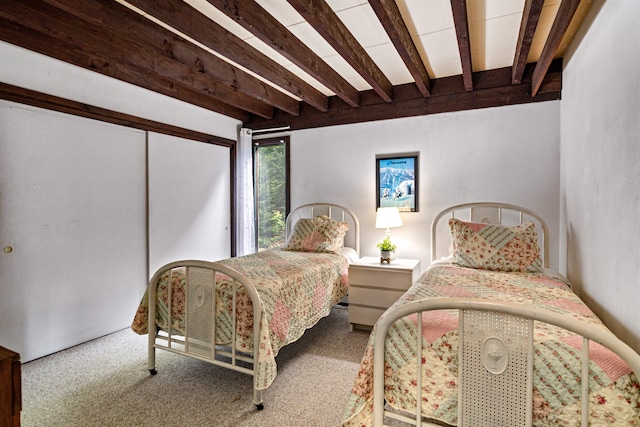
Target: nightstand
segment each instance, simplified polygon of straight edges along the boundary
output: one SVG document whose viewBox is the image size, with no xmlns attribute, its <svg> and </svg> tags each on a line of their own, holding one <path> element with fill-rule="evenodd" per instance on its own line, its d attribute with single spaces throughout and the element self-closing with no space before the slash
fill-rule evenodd
<svg viewBox="0 0 640 427">
<path fill-rule="evenodd" d="M 349 265 L 349 274 L 348 317 L 351 331 L 355 327 L 364 327 L 369 330 L 385 310 L 395 302 L 420 276 L 420 260 L 410 259 L 395 259 L 389 264 L 380 264 L 380 257 L 364 257 Z"/>
</svg>

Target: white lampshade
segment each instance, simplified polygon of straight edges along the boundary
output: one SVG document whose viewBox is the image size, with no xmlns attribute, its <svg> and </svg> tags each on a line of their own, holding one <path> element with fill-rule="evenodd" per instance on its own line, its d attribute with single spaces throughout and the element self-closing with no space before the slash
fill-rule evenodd
<svg viewBox="0 0 640 427">
<path fill-rule="evenodd" d="M 401 227 L 403 224 L 398 208 L 394 207 L 380 207 L 377 211 L 375 227 L 388 229 L 390 228 Z"/>
</svg>

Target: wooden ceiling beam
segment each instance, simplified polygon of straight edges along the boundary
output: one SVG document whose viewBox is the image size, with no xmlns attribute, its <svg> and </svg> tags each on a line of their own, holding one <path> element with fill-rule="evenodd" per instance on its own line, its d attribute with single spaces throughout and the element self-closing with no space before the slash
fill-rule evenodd
<svg viewBox="0 0 640 427">
<path fill-rule="evenodd" d="M 265 103 L 294 115 L 299 112 L 299 102 L 201 48 L 181 38 L 164 28 L 115 1 L 93 0 L 44 0 L 49 9 L 43 9 L 45 14 L 54 8 L 67 14 L 64 18 L 79 31 L 91 32 L 98 39 L 108 38 L 108 42 L 118 49 L 110 55 L 122 54 L 125 58 L 124 63 L 130 62 L 140 66 L 143 60 L 149 63 L 142 65 L 165 77 L 171 77 L 171 73 L 176 73 L 175 79 L 183 84 L 199 85 L 203 92 L 235 107 L 250 110 L 255 109 L 263 115 L 272 114 L 272 109 L 260 104 Z M 98 52 L 105 49 L 101 46 L 97 46 Z"/>
<path fill-rule="evenodd" d="M 31 90 L 0 82 L 0 98 L 10 101 L 54 111 L 61 112 L 78 116 L 142 130 L 149 131 L 205 143 L 229 147 L 234 146 L 236 141 L 184 128 L 150 120 L 111 110 Z"/>
<path fill-rule="evenodd" d="M 298 117 L 287 116 L 277 111 L 273 119 L 265 120 L 255 117 L 244 123 L 245 128 L 264 129 L 287 126 L 294 130 L 358 123 L 434 114 L 545 101 L 560 99 L 562 82 L 561 59 L 558 63 L 554 62 L 542 85 L 538 96 L 531 97 L 530 77 L 536 64 L 528 64 L 523 84 L 511 85 L 511 67 L 487 71 L 475 72 L 473 78 L 475 83 L 473 91 L 466 91 L 460 75 L 431 80 L 431 96 L 424 98 L 413 83 L 394 87 L 394 103 L 385 103 L 372 91 L 362 92 L 361 97 L 361 106 L 355 110 L 334 97 L 330 98 L 330 110 L 325 113 L 302 110 Z"/>
<path fill-rule="evenodd" d="M 398 8 L 394 0 L 369 0 L 369 2 L 407 68 L 423 96 L 430 96 L 430 77 L 413 40 Z"/>
<path fill-rule="evenodd" d="M 359 93 L 354 87 L 308 47 L 297 38 L 283 25 L 256 2 L 229 0 L 206 0 L 211 4 L 277 52 L 294 63 L 298 67 L 332 91 L 351 106 L 357 107 L 359 103 Z M 324 107 L 324 112 L 328 106 L 328 100 Z"/>
<path fill-rule="evenodd" d="M 321 111 L 326 111 L 328 104 L 328 97 L 312 86 L 265 55 L 248 45 L 242 40 L 183 1 L 179 0 L 127 0 L 130 4 L 154 17 L 231 61 L 253 72 L 260 77 Z"/>
<path fill-rule="evenodd" d="M 147 71 L 111 61 L 97 53 L 86 53 L 61 40 L 0 16 L 0 39 L 20 47 L 102 74 L 145 89 L 183 101 L 238 120 L 246 121 L 250 117 L 248 112 L 231 106 L 206 95 L 197 92 L 192 89 L 152 74 Z"/>
<path fill-rule="evenodd" d="M 568 28 L 581 0 L 563 0 L 558 10 L 551 29 L 536 66 L 533 73 L 532 80 L 532 96 L 536 96 L 559 46 Z"/>
<path fill-rule="evenodd" d="M 148 14 L 168 23 L 169 29 L 113 0 L 4 0 L 0 13 L 0 39 L 90 70 L 253 124 L 258 128 L 287 125 L 295 129 L 393 118 L 560 98 L 561 70 L 554 59 L 582 4 L 579 0 L 562 0 L 538 64 L 526 63 L 543 0 L 526 0 L 513 65 L 497 72 L 473 72 L 466 0 L 450 0 L 453 13 L 462 67 L 461 75 L 434 80 L 416 73 L 415 80 L 423 83 L 392 86 L 385 80 L 373 79 L 372 90 L 355 92 L 358 108 L 354 108 L 354 98 L 341 95 L 301 102 L 279 90 L 265 81 L 280 78 L 287 80 L 285 68 L 270 60 L 263 61 L 257 51 L 182 0 L 127 0 Z M 355 60 L 364 68 L 373 63 L 364 50 L 324 0 L 288 0 L 321 34 L 340 46 L 339 53 L 348 60 Z M 370 0 L 372 6 L 407 66 L 424 66 L 394 0 Z M 228 15 L 247 26 L 256 25 L 266 37 L 275 18 L 252 2 L 236 0 L 207 0 L 212 4 L 226 8 Z M 296 50 L 295 44 L 287 44 L 294 36 L 282 25 L 280 36 L 270 35 L 273 44 L 282 35 L 282 49 Z M 254 77 L 264 65 L 274 73 L 264 78 Z M 230 63 L 217 56 L 234 53 L 239 62 L 229 58 Z M 369 70 L 363 73 L 373 78 L 377 71 Z M 423 101 L 435 97 L 439 99 L 427 103 Z M 243 66 L 251 72 L 239 71 Z M 297 85 L 289 80 L 290 87 Z"/>
<path fill-rule="evenodd" d="M 189 89 L 203 97 L 210 97 L 239 109 L 267 118 L 273 116 L 273 108 L 268 105 L 217 82 L 170 58 L 145 49 L 130 39 L 124 39 L 104 28 L 78 18 L 43 1 L 34 0 L 24 3 L 14 0 L 3 0 L 3 6 L 0 10 L 0 15 L 6 18 L 20 23 L 40 33 L 49 35 L 69 47 L 62 53 L 69 60 L 77 54 L 85 54 L 90 62 L 75 62 L 63 59 L 76 65 L 106 74 L 111 73 L 126 77 L 125 81 L 146 87 L 145 80 L 155 78 L 170 82 L 169 85 L 179 85 Z M 142 20 L 147 20 L 137 15 Z"/>
<path fill-rule="evenodd" d="M 521 83 L 530 49 L 541 13 L 544 2 L 544 0 L 525 0 L 525 2 L 515 54 L 512 69 L 512 83 L 517 84 Z"/>
<path fill-rule="evenodd" d="M 358 72 L 384 101 L 389 102 L 393 101 L 393 88 L 391 83 L 368 54 L 326 2 L 325 0 L 287 0 L 319 34 Z"/>
<path fill-rule="evenodd" d="M 466 0 L 451 0 L 452 11 L 457 38 L 462 68 L 462 76 L 465 90 L 469 91 L 473 90 L 473 74 L 471 54 L 470 39 L 467 13 Z"/>
</svg>

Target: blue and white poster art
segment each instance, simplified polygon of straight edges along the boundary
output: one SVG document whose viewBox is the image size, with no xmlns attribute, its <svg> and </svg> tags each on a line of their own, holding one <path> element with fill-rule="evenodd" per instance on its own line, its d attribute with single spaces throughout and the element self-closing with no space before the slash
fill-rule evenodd
<svg viewBox="0 0 640 427">
<path fill-rule="evenodd" d="M 393 157 L 387 157 L 377 156 L 376 160 L 377 178 L 377 191 L 378 195 L 376 207 L 397 207 L 400 211 L 413 212 L 418 211 L 418 179 L 417 175 L 418 167 L 418 157 L 416 153 L 411 155 L 397 155 Z"/>
</svg>

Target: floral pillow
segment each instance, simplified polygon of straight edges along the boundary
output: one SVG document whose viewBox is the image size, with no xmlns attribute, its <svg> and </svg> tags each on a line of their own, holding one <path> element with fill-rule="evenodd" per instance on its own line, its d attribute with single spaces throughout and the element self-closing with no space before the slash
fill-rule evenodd
<svg viewBox="0 0 640 427">
<path fill-rule="evenodd" d="M 349 228 L 348 223 L 333 220 L 327 216 L 324 215 L 313 218 L 305 218 L 298 220 L 284 250 L 290 251 L 309 252 L 325 252 L 338 253 L 344 244 L 344 237 Z"/>
<path fill-rule="evenodd" d="M 451 231 L 454 261 L 458 264 L 467 267 L 501 271 L 532 272 L 543 272 L 537 235 L 534 223 L 528 221 L 518 226 L 508 226 L 489 224 L 466 222 L 453 218 L 448 221 Z"/>
</svg>

